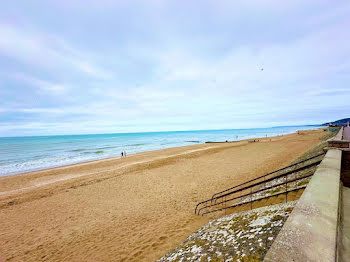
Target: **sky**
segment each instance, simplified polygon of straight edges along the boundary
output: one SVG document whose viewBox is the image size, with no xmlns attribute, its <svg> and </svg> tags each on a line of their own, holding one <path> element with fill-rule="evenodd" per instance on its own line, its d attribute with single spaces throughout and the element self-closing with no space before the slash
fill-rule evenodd
<svg viewBox="0 0 350 262">
<path fill-rule="evenodd" d="M 0 10 L 0 136 L 14 136 L 105 133 L 245 128 L 314 124 L 350 117 L 350 1 L 296 0 L 274 1 L 270 0 L 200 1 L 131 0 L 127 1 L 107 0 L 13 0 L 2 2 Z"/>
</svg>

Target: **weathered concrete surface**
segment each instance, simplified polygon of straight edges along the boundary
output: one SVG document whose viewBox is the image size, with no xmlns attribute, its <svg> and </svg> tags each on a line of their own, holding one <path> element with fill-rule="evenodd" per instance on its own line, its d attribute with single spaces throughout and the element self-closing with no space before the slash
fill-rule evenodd
<svg viewBox="0 0 350 262">
<path fill-rule="evenodd" d="M 336 261 L 337 232 L 340 184 L 341 151 L 337 149 L 330 149 L 316 171 L 293 211 L 265 257 L 264 261 L 312 261 L 323 262 Z"/>
<path fill-rule="evenodd" d="M 341 127 L 338 132 L 333 138 L 329 139 L 329 141 L 338 140 L 338 141 L 343 140 L 343 133 L 344 127 Z"/>
<path fill-rule="evenodd" d="M 343 132 L 343 140 L 347 140 L 350 141 L 350 127 L 344 127 Z"/>
<path fill-rule="evenodd" d="M 259 208 L 244 212 L 229 215 L 213 220 L 193 234 L 185 241 L 175 249 L 157 261 L 159 262 L 180 262 L 206 261 L 215 262 L 257 261 L 261 261 L 289 215 L 297 201 Z"/>
<path fill-rule="evenodd" d="M 341 227 L 342 245 L 340 248 L 341 249 L 340 253 L 340 257 L 339 261 L 346 262 L 350 262 L 350 188 L 346 187 L 343 187 L 342 194 L 342 223 Z"/>
<path fill-rule="evenodd" d="M 350 147 L 350 127 L 341 127 L 338 133 L 332 138 L 328 140 L 328 146 L 331 148 L 346 148 L 346 149 Z"/>
</svg>

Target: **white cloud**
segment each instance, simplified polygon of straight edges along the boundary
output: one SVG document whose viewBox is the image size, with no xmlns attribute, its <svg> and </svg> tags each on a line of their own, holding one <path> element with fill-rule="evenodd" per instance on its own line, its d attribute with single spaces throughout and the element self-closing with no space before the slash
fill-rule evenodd
<svg viewBox="0 0 350 262">
<path fill-rule="evenodd" d="M 64 109 L 52 108 L 0 108 L 0 112 L 11 112 L 24 113 L 28 113 L 33 114 L 31 113 L 36 113 L 53 114 L 51 113 L 60 114 L 65 113 Z"/>
<path fill-rule="evenodd" d="M 108 71 L 95 65 L 89 61 L 89 55 L 84 53 L 69 45 L 62 39 L 53 35 L 40 33 L 29 28 L 25 28 L 13 25 L 0 23 L 0 53 L 1 55 L 13 58 L 22 63 L 35 67 L 41 67 L 42 70 L 50 71 L 60 69 L 58 70 L 68 71 L 75 70 L 85 73 L 90 76 L 105 79 L 110 79 L 112 75 Z"/>
<path fill-rule="evenodd" d="M 350 88 L 333 88 L 329 89 L 327 89 L 313 90 L 308 92 L 307 91 L 305 95 L 310 96 L 339 96 L 350 95 Z"/>
<path fill-rule="evenodd" d="M 31 86 L 37 89 L 42 92 L 46 92 L 55 94 L 59 93 L 63 93 L 67 90 L 67 86 L 64 85 L 59 83 L 54 83 L 36 78 L 26 75 L 18 73 L 16 73 L 12 75 L 15 79 L 20 81 L 21 82 Z"/>
<path fill-rule="evenodd" d="M 285 1 L 279 4 L 272 0 L 254 1 L 205 1 L 199 5 L 188 2 L 150 2 L 117 3 L 118 8 L 113 10 L 115 2 L 89 1 L 82 12 L 78 8 L 84 3 L 80 1 L 65 2 L 63 8 L 70 8 L 64 18 L 75 25 L 68 29 L 47 26 L 40 27 L 46 20 L 32 18 L 37 25 L 21 27 L 15 23 L 0 23 L 0 55 L 18 63 L 12 68 L 6 69 L 15 81 L 8 84 L 14 91 L 17 86 L 35 87 L 41 95 L 39 99 L 31 102 L 6 86 L 6 77 L 1 79 L 6 89 L 1 92 L 15 98 L 16 106 L 3 108 L 2 112 L 20 119 L 13 126 L 22 131 L 21 124 L 28 130 L 48 130 L 52 133 L 69 132 L 101 132 L 166 130 L 245 127 L 265 126 L 269 124 L 309 124 L 321 122 L 321 118 L 342 113 L 349 99 L 346 83 L 349 79 L 350 65 L 349 4 L 326 1 Z M 337 96 L 338 111 L 328 103 L 330 96 Z M 62 7 L 60 2 L 56 2 L 57 8 Z M 141 3 L 146 10 L 134 3 Z M 51 119 L 52 114 L 60 120 Z M 51 33 L 46 33 L 41 28 L 45 28 Z"/>
</svg>

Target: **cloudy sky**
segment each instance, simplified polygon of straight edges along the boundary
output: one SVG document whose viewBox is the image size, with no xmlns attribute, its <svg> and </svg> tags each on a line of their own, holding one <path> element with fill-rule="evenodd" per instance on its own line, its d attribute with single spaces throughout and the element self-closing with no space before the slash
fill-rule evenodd
<svg viewBox="0 0 350 262">
<path fill-rule="evenodd" d="M 284 125 L 315 124 L 350 116 L 350 1 L 295 0 L 275 1 L 270 0 L 200 1 L 133 0 L 129 1 L 97 0 L 13 0 L 2 1 L 0 11 L 0 136 L 129 132 L 264 127 Z"/>
</svg>

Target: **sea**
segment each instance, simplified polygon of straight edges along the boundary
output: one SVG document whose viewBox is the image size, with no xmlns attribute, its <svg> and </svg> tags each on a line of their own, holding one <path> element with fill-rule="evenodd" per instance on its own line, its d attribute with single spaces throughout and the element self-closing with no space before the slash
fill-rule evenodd
<svg viewBox="0 0 350 262">
<path fill-rule="evenodd" d="M 208 130 L 155 132 L 132 133 L 97 134 L 81 135 L 36 136 L 16 137 L 0 137 L 0 176 L 5 176 L 54 167 L 113 157 L 120 157 L 122 151 L 126 151 L 127 155 L 141 152 L 202 143 L 209 141 L 236 141 L 238 140 L 282 135 L 296 132 L 298 130 L 307 130 L 319 128 L 319 126 L 284 126 L 282 127 L 242 129 Z"/>
</svg>

